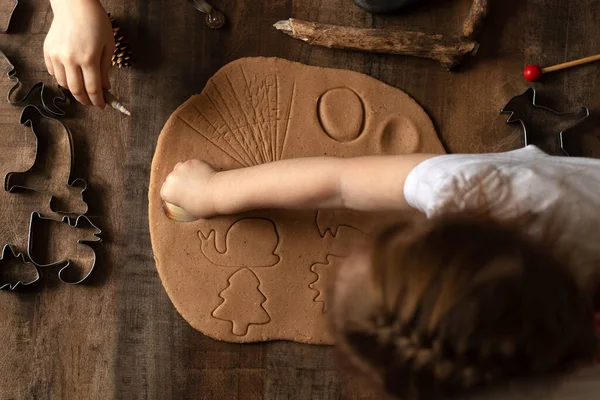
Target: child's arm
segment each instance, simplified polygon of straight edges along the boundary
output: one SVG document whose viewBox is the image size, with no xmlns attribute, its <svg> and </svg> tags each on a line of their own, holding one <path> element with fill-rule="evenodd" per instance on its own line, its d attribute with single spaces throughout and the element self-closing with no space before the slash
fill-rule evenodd
<svg viewBox="0 0 600 400">
<path fill-rule="evenodd" d="M 403 190 L 406 177 L 417 164 L 434 155 L 414 154 L 401 156 L 375 156 L 343 159 L 328 157 L 304 158 L 286 160 L 235 170 L 216 172 L 207 164 L 201 161 L 193 160 L 178 164 L 163 184 L 161 195 L 166 202 L 179 206 L 199 219 L 222 214 L 233 214 L 256 209 L 275 208 L 296 209 L 346 208 L 365 211 L 409 209 Z"/>
<path fill-rule="evenodd" d="M 53 21 L 44 44 L 44 58 L 48 72 L 53 75 L 61 86 L 68 88 L 76 99 L 83 104 L 96 106 L 104 108 L 105 104 L 102 91 L 103 87 L 109 90 L 110 86 L 108 73 L 114 48 L 114 40 L 111 24 L 107 14 L 98 0 L 50 0 L 54 15 Z"/>
</svg>

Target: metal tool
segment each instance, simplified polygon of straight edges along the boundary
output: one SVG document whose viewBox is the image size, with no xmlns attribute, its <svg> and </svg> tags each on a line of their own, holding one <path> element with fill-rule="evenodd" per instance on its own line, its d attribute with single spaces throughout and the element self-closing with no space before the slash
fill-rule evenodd
<svg viewBox="0 0 600 400">
<path fill-rule="evenodd" d="M 206 15 L 205 19 L 207 26 L 213 29 L 218 29 L 224 26 L 226 21 L 224 15 L 219 11 L 214 8 L 204 0 L 188 0 L 188 3 L 193 7 Z"/>
<path fill-rule="evenodd" d="M 170 203 L 162 201 L 163 210 L 168 217 L 173 220 L 181 222 L 187 222 L 196 221 L 200 218 L 196 218 L 180 207 Z"/>
<path fill-rule="evenodd" d="M 36 113 L 40 117 L 52 119 L 63 127 L 69 143 L 71 159 L 70 164 L 72 168 L 74 154 L 72 136 L 68 128 L 59 120 L 44 116 L 36 106 L 28 105 L 22 110 L 20 123 L 31 128 L 32 131 L 36 137 L 36 143 L 35 160 L 38 156 L 38 135 L 35 129 L 35 125 L 29 113 Z M 19 185 L 14 183 L 15 177 L 28 173 L 35 167 L 35 162 L 29 170 L 22 172 L 8 172 L 5 178 L 4 185 L 4 189 L 9 192 L 13 192 L 17 190 L 25 190 L 41 192 L 34 188 Z M 82 196 L 87 188 L 87 182 L 81 178 L 71 179 L 71 169 L 66 185 L 73 187 L 80 191 L 81 195 L 81 202 L 85 204 Z M 55 206 L 55 197 L 52 195 L 50 202 L 50 209 L 55 212 L 61 214 L 74 214 L 67 210 L 58 210 Z M 84 213 L 87 212 L 87 204 Z"/>
<path fill-rule="evenodd" d="M 33 212 L 31 216 L 30 223 L 28 241 L 28 256 L 32 263 L 37 267 L 42 268 L 62 266 L 59 271 L 58 274 L 59 279 L 64 283 L 73 285 L 82 283 L 84 281 L 89 277 L 95 267 L 96 259 L 96 253 L 93 247 L 89 245 L 96 243 L 100 243 L 102 240 L 99 235 L 103 232 L 98 227 L 91 222 L 87 216 L 81 215 L 74 220 L 66 216 L 60 221 L 50 218 L 43 217 L 37 212 Z M 34 242 L 33 237 L 33 233 L 36 222 L 43 220 L 58 223 L 66 223 L 71 227 L 76 228 L 85 227 L 94 229 L 93 240 L 78 240 L 77 243 L 88 247 L 92 250 L 94 255 L 92 264 L 88 272 L 80 279 L 76 281 L 68 281 L 64 276 L 65 270 L 71 265 L 71 261 L 67 259 L 58 261 L 50 264 L 41 264 L 36 262 L 32 254 Z"/>
<path fill-rule="evenodd" d="M 16 9 L 18 4 L 18 0 L 14 0 L 14 4 L 12 9 L 8 15 L 8 16 L 5 28 L 0 29 L 0 33 L 6 33 L 8 30 L 14 13 Z"/>
<path fill-rule="evenodd" d="M 559 132 L 555 132 L 557 135 L 557 146 L 565 156 L 570 156 L 564 145 L 564 133 L 572 129 L 584 121 L 590 114 L 588 107 L 580 107 L 578 111 L 574 112 L 559 112 L 544 106 L 538 105 L 536 101 L 536 92 L 533 88 L 529 88 L 523 94 L 513 97 L 501 110 L 500 114 L 510 114 L 506 122 L 509 123 L 519 122 L 522 126 L 525 146 L 532 144 L 532 130 L 528 128 L 523 118 L 527 113 L 527 110 L 532 108 L 542 110 L 555 117 L 563 117 L 572 121 L 567 126 Z M 522 110 L 526 110 L 522 114 L 518 115 Z"/>
<path fill-rule="evenodd" d="M 103 97 L 105 101 L 106 105 L 128 116 L 132 116 L 131 115 L 130 111 L 126 109 L 124 105 L 116 97 L 116 96 L 106 89 L 102 89 Z M 63 95 L 63 99 L 62 97 L 60 101 L 64 101 L 64 93 L 69 92 L 69 90 L 65 88 L 58 84 L 57 86 Z M 54 102 L 54 106 L 57 107 L 55 103 Z"/>
<path fill-rule="evenodd" d="M 40 274 L 38 269 L 33 263 L 26 260 L 24 254 L 15 252 L 15 251 L 11 245 L 6 244 L 3 248 L 2 253 L 0 256 L 0 268 L 11 260 L 18 260 L 21 264 L 30 266 L 32 268 L 36 271 L 36 277 L 32 280 L 28 281 L 6 282 L 2 282 L 0 279 L 0 290 L 13 290 L 20 286 L 26 286 L 32 284 L 36 282 L 40 279 Z"/>
<path fill-rule="evenodd" d="M 104 101 L 105 99 L 106 104 L 110 106 L 112 108 L 128 116 L 132 116 L 131 115 L 130 111 L 126 109 L 122 103 L 110 92 L 106 89 L 103 89 Z"/>
</svg>

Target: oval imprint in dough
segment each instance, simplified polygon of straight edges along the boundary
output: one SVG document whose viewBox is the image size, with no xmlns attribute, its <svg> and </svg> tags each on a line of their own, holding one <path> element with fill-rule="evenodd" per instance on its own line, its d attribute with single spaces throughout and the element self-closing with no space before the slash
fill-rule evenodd
<svg viewBox="0 0 600 400">
<path fill-rule="evenodd" d="M 402 148 L 408 153 L 415 153 L 419 152 L 421 145 L 420 133 L 418 129 L 411 120 L 403 116 L 392 116 L 386 123 L 382 132 L 380 142 L 382 154 L 395 154 L 395 148 Z"/>
<path fill-rule="evenodd" d="M 359 137 L 363 130 L 365 119 L 365 108 L 362 100 L 357 93 L 347 88 L 341 87 L 329 90 L 320 96 L 317 105 L 317 110 L 320 124 L 327 135 L 334 140 L 340 142 L 346 142 L 351 141 Z"/>
</svg>

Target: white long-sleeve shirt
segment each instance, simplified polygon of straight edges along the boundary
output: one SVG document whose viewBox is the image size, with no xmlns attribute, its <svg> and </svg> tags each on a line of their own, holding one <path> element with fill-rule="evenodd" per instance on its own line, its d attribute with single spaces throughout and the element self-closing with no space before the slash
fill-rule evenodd
<svg viewBox="0 0 600 400">
<path fill-rule="evenodd" d="M 450 211 L 485 210 L 498 219 L 513 218 L 525 213 L 535 213 L 539 219 L 530 229 L 531 236 L 542 235 L 549 229 L 559 233 L 558 242 L 551 245 L 575 255 L 580 265 L 576 266 L 579 281 L 590 279 L 600 266 L 600 159 L 549 156 L 533 145 L 521 149 L 504 153 L 443 155 L 426 160 L 413 169 L 405 181 L 404 194 L 407 202 L 430 217 Z"/>
</svg>

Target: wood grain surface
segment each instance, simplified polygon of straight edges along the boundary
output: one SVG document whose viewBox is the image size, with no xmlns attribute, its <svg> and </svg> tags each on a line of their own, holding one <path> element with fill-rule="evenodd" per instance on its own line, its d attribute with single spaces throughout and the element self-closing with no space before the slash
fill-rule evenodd
<svg viewBox="0 0 600 400">
<path fill-rule="evenodd" d="M 312 47 L 277 32 L 271 24 L 290 17 L 327 23 L 454 33 L 458 31 L 472 1 L 433 1 L 399 16 L 375 17 L 354 6 L 352 0 L 213 0 L 213 4 L 226 14 L 229 24 L 224 30 L 208 30 L 202 16 L 181 0 L 103 0 L 104 7 L 117 18 L 131 43 L 136 60 L 133 69 L 112 70 L 113 91 L 134 114 L 129 119 L 112 110 L 100 111 L 80 108 L 64 123 L 72 130 L 76 149 L 74 175 L 88 180 L 89 217 L 104 230 L 104 242 L 98 250 L 97 266 L 87 285 L 73 286 L 61 284 L 45 275 L 41 282 L 22 292 L 0 292 L 0 399 L 378 399 L 360 380 L 344 372 L 332 348 L 282 342 L 247 345 L 228 344 L 211 340 L 189 327 L 173 308 L 158 278 L 151 251 L 147 212 L 147 190 L 152 156 L 159 132 L 172 111 L 191 95 L 200 92 L 207 79 L 225 63 L 244 56 L 277 56 L 317 66 L 344 68 L 365 73 L 408 92 L 429 112 L 449 152 L 477 152 L 504 149 L 520 128 L 516 125 L 507 125 L 498 111 L 509 99 L 529 87 L 520 74 L 525 63 L 550 65 L 599 53 L 600 0 L 494 0 L 483 29 L 479 54 L 450 74 L 433 61 L 396 56 L 374 55 Z M 600 63 L 596 63 L 545 76 L 543 82 L 535 84 L 545 104 L 569 111 L 585 104 L 593 113 L 578 133 L 577 144 L 583 155 L 600 157 Z M 46 0 L 21 0 L 9 33 L 0 35 L 0 47 L 15 64 L 20 78 L 28 86 L 39 80 L 51 82 L 45 71 L 41 47 L 54 16 Z M 1 153 L 4 169 L 9 162 L 26 165 L 34 144 L 27 129 L 18 124 L 19 111 L 0 103 Z M 539 399 L 596 399 L 600 390 L 599 369 L 589 371 Z M 3 209 L 0 229 L 12 226 L 11 215 Z M 12 1 L 0 0 L 0 7 L 7 8 Z"/>
</svg>

